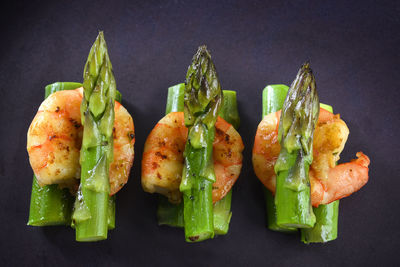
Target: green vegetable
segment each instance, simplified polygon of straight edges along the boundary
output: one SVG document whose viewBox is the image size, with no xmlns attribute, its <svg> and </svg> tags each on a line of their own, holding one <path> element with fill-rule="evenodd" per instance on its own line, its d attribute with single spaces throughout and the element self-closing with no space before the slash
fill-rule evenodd
<svg viewBox="0 0 400 267">
<path fill-rule="evenodd" d="M 289 88 L 287 85 L 279 84 L 275 84 L 273 85 L 269 85 L 264 88 L 262 95 L 262 102 L 263 106 L 262 115 L 263 117 L 271 113 L 281 110 L 287 94 Z"/>
<path fill-rule="evenodd" d="M 116 96 L 116 86 L 111 64 L 103 34 L 103 32 L 100 32 L 90 51 L 85 67 L 83 78 L 84 95 L 81 106 L 81 117 L 84 128 L 80 160 L 81 162 L 81 185 L 82 201 L 76 201 L 75 209 L 73 217 L 76 228 L 76 241 L 93 241 L 102 240 L 107 238 L 108 225 L 108 212 L 110 185 L 109 184 L 109 166 L 113 159 L 113 140 L 112 133 L 114 122 L 114 103 Z M 83 213 L 78 213 L 80 205 L 88 208 L 90 217 Z"/>
<path fill-rule="evenodd" d="M 159 225 L 168 225 L 174 227 L 184 227 L 183 210 L 183 201 L 179 204 L 171 204 L 166 197 L 159 195 L 159 199 L 157 211 L 157 216 Z M 231 204 L 231 197 L 232 192 L 230 191 L 225 197 L 213 205 L 214 229 L 215 234 L 222 235 L 227 233 L 231 216 L 230 208 Z M 236 92 L 227 90 L 223 90 L 223 103 L 219 113 L 219 115 L 231 124 L 235 123 L 238 128 L 240 121 L 237 107 Z M 183 83 L 176 85 L 169 88 L 167 101 L 166 114 L 172 112 L 183 111 L 184 95 L 184 91 L 185 87 Z"/>
<path fill-rule="evenodd" d="M 184 223 L 183 212 L 184 208 L 183 201 L 178 204 L 174 204 L 169 202 L 168 198 L 162 195 L 159 195 L 159 199 L 158 203 L 157 212 L 158 224 L 161 225 L 167 225 L 173 227 L 184 227 Z"/>
<path fill-rule="evenodd" d="M 332 113 L 333 113 L 333 109 L 332 106 L 326 104 L 320 103 L 320 108 L 322 108 Z"/>
<path fill-rule="evenodd" d="M 263 90 L 262 99 L 263 107 L 262 114 L 262 118 L 270 113 L 275 112 L 282 109 L 283 104 L 287 94 L 289 87 L 285 85 L 281 84 L 277 84 L 273 85 L 269 85 Z M 263 186 L 266 205 L 267 213 L 267 221 L 269 229 L 275 231 L 291 233 L 293 232 L 297 232 L 297 228 L 285 227 L 281 227 L 277 225 L 276 220 L 276 208 L 275 204 L 274 197 L 270 191 Z"/>
<path fill-rule="evenodd" d="M 168 88 L 168 94 L 166 108 L 166 115 L 172 112 L 176 112 L 181 111 L 181 113 L 184 109 L 184 96 L 185 84 L 183 83 L 179 83 L 181 84 L 178 84 Z"/>
<path fill-rule="evenodd" d="M 186 127 L 188 127 L 188 139 L 184 150 L 185 161 L 180 189 L 183 194 L 184 206 L 184 215 L 185 235 L 186 241 L 191 242 L 201 241 L 210 238 L 214 236 L 213 216 L 212 185 L 215 181 L 215 176 L 212 159 L 212 151 L 215 132 L 215 124 L 222 102 L 223 97 L 216 71 L 210 55 L 205 46 L 201 46 L 193 57 L 192 64 L 189 66 L 186 78 L 184 100 L 184 118 Z"/>
<path fill-rule="evenodd" d="M 319 205 L 316 209 L 314 206 L 313 210 L 316 217 L 316 222 L 313 228 L 307 229 L 301 229 L 301 239 L 305 244 L 312 243 L 322 243 L 334 240 L 337 238 L 338 218 L 339 200 L 335 201 L 325 205 Z"/>
<path fill-rule="evenodd" d="M 316 222 L 313 228 L 305 229 L 301 229 L 301 238 L 304 243 L 322 243 L 334 240 L 337 238 L 338 223 L 339 205 L 339 199 L 333 202 L 325 205 L 323 204 L 317 207 L 313 207 L 313 211 L 316 217 Z M 334 112 L 332 106 L 320 103 L 320 107 L 332 113 Z"/>
<path fill-rule="evenodd" d="M 229 229 L 229 225 L 232 215 L 231 208 L 232 194 L 232 190 L 230 190 L 225 196 L 225 197 L 220 200 L 213 205 L 214 225 L 214 230 L 215 234 L 219 235 L 223 235 L 227 234 Z"/>
<path fill-rule="evenodd" d="M 305 228 L 301 229 L 302 241 L 306 243 L 319 242 L 327 242 L 336 239 L 337 235 L 338 210 L 339 204 L 339 200 L 338 200 L 327 205 L 320 205 L 317 208 L 313 207 L 313 211 L 316 217 L 316 223 L 313 228 Z M 281 109 L 289 88 L 285 85 L 268 85 L 263 91 L 263 116 Z M 285 232 L 296 232 L 297 228 L 281 228 L 276 223 L 275 207 L 274 198 L 271 192 L 263 186 L 265 195 L 268 220 L 268 228 L 271 230 Z M 332 106 L 320 103 L 320 107 L 331 112 L 333 112 Z"/>
<path fill-rule="evenodd" d="M 236 91 L 227 90 L 223 90 L 223 101 L 219 115 L 221 117 L 226 121 L 231 124 L 236 130 L 239 128 L 240 124 L 240 119 L 238 110 L 237 103 Z"/>
<path fill-rule="evenodd" d="M 316 90 L 315 79 L 310 68 L 308 62 L 302 66 L 297 75 L 289 90 L 283 106 L 279 126 L 278 139 L 281 145 L 281 150 L 274 168 L 277 175 L 275 200 L 276 208 L 276 218 L 278 226 L 302 228 L 309 228 L 314 226 L 316 219 L 312 209 L 310 195 L 310 184 L 308 175 L 309 167 L 312 161 L 312 150 L 313 134 L 319 115 L 319 101 Z"/>
<path fill-rule="evenodd" d="M 159 198 L 157 210 L 158 225 L 168 225 L 174 227 L 184 227 L 183 208 L 183 201 L 178 204 L 174 204 L 169 202 L 167 197 L 159 194 Z M 166 115 L 172 112 L 184 111 L 184 96 L 185 84 L 181 83 L 168 88 L 168 94 L 166 108 Z"/>
<path fill-rule="evenodd" d="M 109 197 L 107 214 L 107 218 L 108 230 L 112 230 L 115 229 L 115 219 L 116 201 L 116 195 L 114 195 Z"/>
<path fill-rule="evenodd" d="M 37 181 L 36 177 L 34 177 L 33 181 L 30 206 L 29 219 L 27 224 L 33 226 L 62 225 L 69 225 L 71 221 L 71 215 L 74 198 L 67 189 L 60 189 L 57 184 L 40 187 Z M 65 90 L 72 90 L 82 86 L 80 83 L 66 82 L 56 82 L 45 87 L 45 99 L 54 92 Z"/>
</svg>

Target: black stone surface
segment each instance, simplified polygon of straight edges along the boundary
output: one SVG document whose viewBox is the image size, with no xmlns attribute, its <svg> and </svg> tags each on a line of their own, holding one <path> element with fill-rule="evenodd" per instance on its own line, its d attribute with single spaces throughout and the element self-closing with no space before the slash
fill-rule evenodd
<svg viewBox="0 0 400 267">
<path fill-rule="evenodd" d="M 399 108 L 400 90 L 399 24 L 400 5 L 398 1 L 177 1 L 50 1 L 8 2 L 1 8 L 0 81 L 1 154 L 0 159 L 0 265 L 53 266 L 112 266 L 116 265 L 187 266 L 394 266 L 399 264 L 400 226 Z M 123 102 L 134 118 L 136 129 L 135 161 L 129 183 L 117 196 L 117 228 L 110 233 L 107 241 L 95 243 L 76 243 L 73 229 L 62 227 L 35 228 L 27 226 L 32 177 L 26 149 L 26 132 L 43 98 L 44 86 L 55 81 L 81 81 L 84 64 L 98 30 L 104 30 L 118 87 L 124 98 Z M 207 44 L 212 54 L 223 89 L 237 90 L 242 123 L 240 132 L 246 145 L 243 171 L 234 189 L 231 225 L 229 235 L 198 244 L 185 244 L 182 230 L 156 226 L 156 196 L 143 192 L 140 184 L 141 158 L 145 138 L 157 121 L 163 116 L 168 87 L 183 81 L 192 56 L 200 44 Z M 261 91 L 267 84 L 292 82 L 302 62 L 310 60 L 316 79 L 321 102 L 331 104 L 347 123 L 351 131 L 341 162 L 351 160 L 360 149 L 371 157 L 370 180 L 366 186 L 340 203 L 339 236 L 337 240 L 323 245 L 303 245 L 298 236 L 277 233 L 267 230 L 262 189 L 252 170 L 251 153 L 255 131 L 261 116 Z"/>
</svg>

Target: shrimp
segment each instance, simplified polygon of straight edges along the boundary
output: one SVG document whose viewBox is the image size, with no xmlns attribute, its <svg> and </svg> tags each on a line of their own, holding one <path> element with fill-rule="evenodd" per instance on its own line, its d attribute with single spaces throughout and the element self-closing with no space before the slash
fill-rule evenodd
<svg viewBox="0 0 400 267">
<path fill-rule="evenodd" d="M 337 162 L 347 140 L 349 131 L 345 122 L 341 120 L 339 115 L 335 115 L 321 108 L 318 122 L 314 133 L 313 148 L 313 161 L 310 167 L 309 175 L 311 188 L 311 199 L 312 205 L 316 207 L 321 204 L 327 204 L 341 198 L 343 198 L 357 191 L 367 183 L 368 179 L 368 168 L 370 161 L 368 157 L 361 152 L 356 153 L 357 159 L 347 163 L 336 165 Z M 255 173 L 260 180 L 271 192 L 275 193 L 276 181 L 276 175 L 274 170 L 274 166 L 280 152 L 280 145 L 278 139 L 278 131 L 280 115 L 280 111 L 265 116 L 258 127 L 254 143 L 252 160 Z"/>
<path fill-rule="evenodd" d="M 61 187 L 69 187 L 73 192 L 80 178 L 80 167 L 79 160 L 82 141 L 83 129 L 81 122 L 81 118 L 80 107 L 83 96 L 83 89 L 79 88 L 74 90 L 68 90 L 56 92 L 50 95 L 40 106 L 37 113 L 30 126 L 27 135 L 27 148 L 30 163 L 39 184 L 41 186 L 53 184 L 57 184 Z M 135 140 L 134 131 L 134 126 L 132 118 L 128 112 L 121 104 L 116 101 L 114 109 L 115 111 L 115 119 L 113 131 L 114 147 L 114 159 L 110 166 L 110 196 L 119 191 L 128 179 L 134 156 L 134 144 Z"/>
<path fill-rule="evenodd" d="M 111 163 L 110 168 L 109 178 L 110 184 L 110 195 L 117 193 L 128 181 L 129 176 L 131 168 L 133 164 L 134 156 L 134 151 L 135 135 L 133 119 L 129 113 L 119 102 L 115 101 L 114 111 L 115 113 L 115 118 L 113 130 L 114 156 L 113 162 Z"/>
<path fill-rule="evenodd" d="M 173 203 L 180 203 L 182 196 L 179 187 L 184 164 L 184 158 L 183 154 L 187 137 L 188 131 L 184 124 L 184 116 L 183 112 L 171 112 L 159 121 L 149 135 L 145 143 L 142 164 L 142 186 L 145 191 L 151 193 L 157 192 L 166 196 Z M 242 165 L 242 153 L 244 146 L 241 137 L 231 124 L 227 123 L 224 119 L 218 117 L 215 125 L 216 131 L 213 147 L 213 153 L 214 169 L 216 177 L 216 181 L 213 185 L 212 197 L 214 203 L 220 200 L 229 192 L 236 181 L 240 173 Z"/>
</svg>

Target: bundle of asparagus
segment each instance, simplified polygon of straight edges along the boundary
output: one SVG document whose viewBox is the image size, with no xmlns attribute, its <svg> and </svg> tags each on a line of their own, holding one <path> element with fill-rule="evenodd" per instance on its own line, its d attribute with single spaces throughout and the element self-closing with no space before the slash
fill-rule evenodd
<svg viewBox="0 0 400 267">
<path fill-rule="evenodd" d="M 166 225 L 174 227 L 184 227 L 183 208 L 183 202 L 176 204 L 170 203 L 166 197 L 162 195 L 159 195 L 159 199 L 157 211 L 158 225 Z M 232 190 L 230 190 L 224 198 L 213 204 L 213 217 L 214 233 L 217 235 L 226 235 L 229 229 L 229 225 L 232 214 L 231 210 Z M 236 92 L 229 90 L 223 90 L 223 102 L 218 115 L 230 123 L 237 129 L 239 128 L 240 122 L 237 105 Z M 185 84 L 181 83 L 171 87 L 168 90 L 168 94 L 166 108 L 166 114 L 173 112 L 183 111 L 184 103 L 184 98 Z"/>
<path fill-rule="evenodd" d="M 221 235 L 228 233 L 230 219 L 232 214 L 230 210 L 232 194 L 231 190 L 213 204 L 213 185 L 216 180 L 216 176 L 214 172 L 214 162 L 212 156 L 217 117 L 221 117 L 238 128 L 240 121 L 238 114 L 236 99 L 236 93 L 232 91 L 221 90 L 215 69 L 210 55 L 205 46 L 201 46 L 193 57 L 193 61 L 188 70 L 186 84 L 179 84 L 169 88 L 166 113 L 184 111 L 184 122 L 188 132 L 188 137 L 185 144 L 184 163 L 180 185 L 177 189 L 182 195 L 183 200 L 179 203 L 171 203 L 169 197 L 160 196 L 157 213 L 159 224 L 185 228 L 186 242 L 196 242 L 211 238 L 216 234 Z M 156 159 L 158 153 L 172 153 L 162 152 L 166 148 L 160 147 L 156 149 L 150 144 L 156 140 L 169 140 L 172 136 L 166 136 L 155 140 L 157 126 L 149 136 L 146 142 L 142 167 L 142 184 L 145 191 L 152 192 L 158 192 L 167 196 L 166 190 L 172 190 L 173 187 L 170 180 L 162 181 L 161 168 L 157 178 L 146 172 L 147 167 L 171 164 L 150 160 L 154 158 L 148 153 L 153 153 Z M 162 126 L 169 114 L 159 122 Z M 177 118 L 175 113 L 170 116 Z M 174 165 L 169 165 L 169 170 Z M 169 172 L 169 176 L 175 176 Z"/>
<path fill-rule="evenodd" d="M 326 242 L 334 240 L 337 238 L 339 203 L 339 199 L 329 204 L 322 204 L 317 207 L 313 207 L 313 212 L 316 218 L 316 224 L 311 228 L 301 228 L 301 238 L 304 243 L 315 243 Z M 263 90 L 262 101 L 263 106 L 262 117 L 282 109 L 283 103 L 287 95 L 289 87 L 281 84 L 277 84 L 275 85 L 269 85 Z M 276 219 L 276 209 L 274 197 L 272 193 L 267 188 L 263 187 L 265 198 L 267 214 L 267 225 L 270 230 L 289 233 L 293 233 L 297 232 L 297 228 L 293 227 L 278 226 Z M 320 103 L 320 107 L 332 113 L 333 113 L 332 107 L 328 105 Z"/>
<path fill-rule="evenodd" d="M 110 196 L 109 168 L 114 156 L 113 145 L 114 107 L 115 100 L 121 102 L 121 94 L 117 91 L 111 63 L 108 54 L 103 32 L 100 32 L 91 49 L 84 69 L 83 96 L 81 104 L 81 118 L 83 127 L 83 137 L 80 155 L 81 175 L 80 184 L 76 196 L 70 188 L 62 188 L 57 184 L 40 186 L 34 176 L 28 225 L 36 226 L 55 225 L 70 225 L 76 229 L 76 241 L 95 241 L 107 238 L 107 230 L 115 228 L 115 195 Z M 59 82 L 46 86 L 45 98 L 55 92 L 65 90 L 72 90 L 83 86 L 79 83 Z M 76 127 L 80 127 L 80 122 L 74 122 Z"/>
<path fill-rule="evenodd" d="M 347 196 L 361 188 L 368 180 L 368 172 L 369 158 L 361 152 L 356 153 L 358 158 L 348 163 L 336 165 L 349 133 L 346 123 L 339 116 L 332 113 L 332 107 L 324 104 L 319 104 L 314 77 L 307 62 L 300 69 L 290 88 L 284 85 L 275 85 L 267 86 L 263 92 L 263 119 L 258 127 L 253 150 L 253 165 L 257 176 L 266 188 L 265 195 L 268 218 L 268 226 L 271 230 L 291 233 L 301 229 L 301 238 L 304 243 L 326 242 L 337 238 L 337 230 L 339 199 Z"/>
</svg>

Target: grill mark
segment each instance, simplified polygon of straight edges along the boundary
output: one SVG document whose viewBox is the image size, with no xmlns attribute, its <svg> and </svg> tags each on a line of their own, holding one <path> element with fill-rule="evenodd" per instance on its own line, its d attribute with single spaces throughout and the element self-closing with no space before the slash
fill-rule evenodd
<svg viewBox="0 0 400 267">
<path fill-rule="evenodd" d="M 155 153 L 155 155 L 163 159 L 167 159 L 168 157 L 166 155 L 160 154 L 162 153 L 158 151 L 158 152 Z"/>
</svg>

